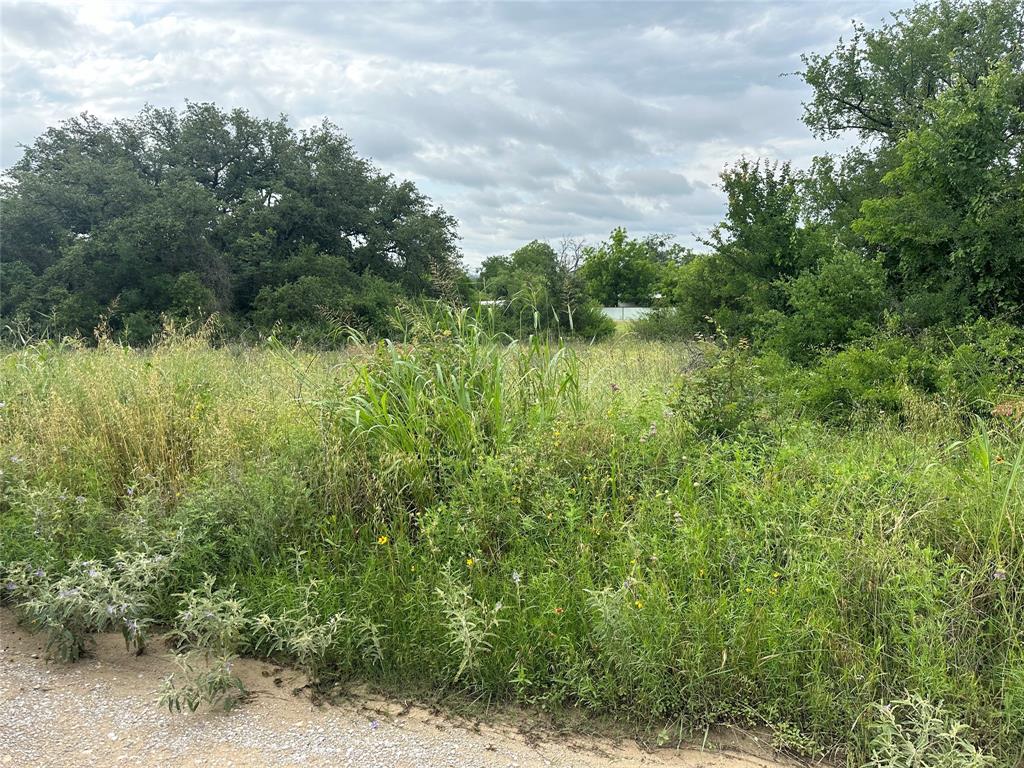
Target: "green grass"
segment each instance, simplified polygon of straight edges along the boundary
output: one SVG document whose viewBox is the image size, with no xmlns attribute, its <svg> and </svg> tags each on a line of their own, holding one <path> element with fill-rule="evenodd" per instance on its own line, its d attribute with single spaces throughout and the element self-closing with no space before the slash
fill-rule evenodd
<svg viewBox="0 0 1024 768">
<path fill-rule="evenodd" d="M 43 345 L 9 351 L 0 360 L 0 442 L 3 446 L 0 509 L 0 566 L 65 575 L 75 560 L 112 561 L 117 551 L 168 553 L 174 568 L 144 620 L 174 624 L 182 604 L 175 596 L 202 587 L 207 574 L 237 595 L 249 619 L 240 650 L 287 656 L 323 682 L 354 679 L 405 690 L 459 694 L 485 701 L 568 706 L 614 716 L 639 729 L 699 730 L 707 723 L 739 722 L 773 729 L 780 742 L 857 764 L 869 759 L 877 707 L 912 696 L 942 705 L 949 717 L 968 725 L 972 743 L 1012 766 L 1024 758 L 1024 500 L 1020 422 L 973 416 L 955 401 L 905 388 L 898 413 L 859 413 L 841 426 L 806 416 L 800 402 L 801 374 L 738 350 L 710 365 L 695 348 L 619 338 L 603 346 L 563 348 L 541 341 L 497 346 L 465 316 L 436 312 L 413 328 L 407 341 L 322 355 L 279 348 L 213 349 L 200 339 L 173 338 L 147 351 Z"/>
</svg>

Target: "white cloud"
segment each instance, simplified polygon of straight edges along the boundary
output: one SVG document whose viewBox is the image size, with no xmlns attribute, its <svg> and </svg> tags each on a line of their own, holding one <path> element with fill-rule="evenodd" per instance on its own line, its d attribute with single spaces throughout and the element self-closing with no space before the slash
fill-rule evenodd
<svg viewBox="0 0 1024 768">
<path fill-rule="evenodd" d="M 105 118 L 135 114 L 145 103 L 180 107 L 185 99 L 244 107 L 266 117 L 286 112 L 298 128 L 329 118 L 350 135 L 356 147 L 385 170 L 410 178 L 459 219 L 468 262 L 537 238 L 602 237 L 620 223 L 639 233 L 675 231 L 688 244 L 719 217 L 723 200 L 713 185 L 722 166 L 744 154 L 805 162 L 820 148 L 800 122 L 800 103 L 807 95 L 798 79 L 778 77 L 799 67 L 800 52 L 832 46 L 854 16 L 877 21 L 900 0 L 852 0 L 828 5 L 808 2 L 406 4 L 356 3 L 14 3 L 0 0 L 3 39 L 0 156 L 5 167 L 20 155 L 18 147 L 63 118 L 87 110 Z"/>
</svg>

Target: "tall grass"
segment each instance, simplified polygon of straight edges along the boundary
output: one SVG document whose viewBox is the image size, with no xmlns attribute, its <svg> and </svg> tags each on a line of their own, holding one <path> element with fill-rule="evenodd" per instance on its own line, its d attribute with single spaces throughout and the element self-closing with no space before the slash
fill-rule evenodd
<svg viewBox="0 0 1024 768">
<path fill-rule="evenodd" d="M 717 360 L 689 348 L 623 339 L 601 346 L 561 347 L 540 338 L 515 344 L 491 337 L 472 316 L 435 308 L 408 325 L 403 341 L 353 345 L 343 354 L 316 355 L 294 349 L 214 350 L 201 340 L 173 338 L 150 350 L 31 347 L 10 351 L 2 358 L 0 559 L 16 568 L 63 574 L 76 559 L 111 561 L 119 550 L 173 552 L 174 569 L 161 595 L 193 593 L 211 578 L 238 598 L 248 618 L 239 650 L 290 657 L 323 684 L 355 677 L 385 686 L 611 713 L 641 728 L 697 731 L 710 722 L 739 722 L 772 729 L 780 742 L 807 752 L 832 752 L 853 764 L 903 749 L 889 702 L 924 701 L 954 722 L 957 735 L 1012 766 L 1024 758 L 1024 481 L 1021 421 L 1013 416 L 975 418 L 944 397 L 904 390 L 899 413 L 872 411 L 842 424 L 814 419 L 800 406 L 801 375 L 736 350 Z M 176 624 L 182 604 L 161 596 L 146 619 Z"/>
</svg>

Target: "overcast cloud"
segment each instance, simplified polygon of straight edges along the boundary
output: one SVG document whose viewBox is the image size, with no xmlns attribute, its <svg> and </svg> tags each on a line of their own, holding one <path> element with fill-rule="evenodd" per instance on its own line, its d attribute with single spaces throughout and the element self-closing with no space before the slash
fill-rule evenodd
<svg viewBox="0 0 1024 768">
<path fill-rule="evenodd" d="M 823 148 L 799 121 L 806 90 L 798 78 L 779 76 L 798 69 L 800 52 L 830 49 L 855 18 L 874 23 L 905 3 L 894 1 L 806 2 L 336 4 L 332 3 L 2 3 L 2 82 L 0 160 L 5 168 L 21 154 L 18 147 L 61 119 L 85 110 L 104 118 L 132 115 L 145 104 L 180 107 L 186 99 L 245 107 L 265 117 L 285 112 L 299 128 L 329 117 L 382 169 L 413 180 L 458 219 L 467 263 L 510 250 L 532 239 L 601 238 L 619 224 L 636 233 L 673 232 L 687 245 L 719 219 L 724 205 L 715 183 L 722 166 L 742 155 L 788 159 L 801 166 Z"/>
</svg>

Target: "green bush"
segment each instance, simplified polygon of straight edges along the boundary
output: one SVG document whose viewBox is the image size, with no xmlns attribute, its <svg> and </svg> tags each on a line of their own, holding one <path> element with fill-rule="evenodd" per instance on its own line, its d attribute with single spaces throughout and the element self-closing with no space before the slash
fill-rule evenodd
<svg viewBox="0 0 1024 768">
<path fill-rule="evenodd" d="M 880 260 L 871 261 L 849 251 L 839 251 L 830 258 L 818 264 L 813 271 L 807 271 L 784 284 L 789 308 L 789 314 L 766 315 L 762 321 L 768 327 L 764 334 L 768 345 L 794 360 L 807 362 L 824 350 L 837 348 L 876 333 L 888 298 L 885 270 Z"/>
<path fill-rule="evenodd" d="M 898 414 L 902 412 L 908 395 L 912 391 L 934 393 L 939 389 L 940 371 L 933 358 L 919 347 L 900 337 L 884 336 L 824 358 L 806 374 L 803 402 L 816 417 L 831 421 L 845 421 L 856 415 Z"/>
<path fill-rule="evenodd" d="M 705 329 L 706 323 L 695 324 L 692 318 L 688 316 L 680 309 L 676 307 L 660 307 L 652 310 L 643 316 L 630 322 L 628 329 L 638 337 L 645 340 L 670 342 L 691 339 L 698 333 Z"/>
</svg>

